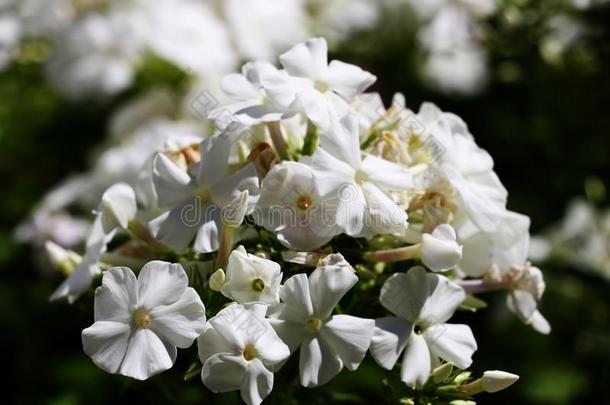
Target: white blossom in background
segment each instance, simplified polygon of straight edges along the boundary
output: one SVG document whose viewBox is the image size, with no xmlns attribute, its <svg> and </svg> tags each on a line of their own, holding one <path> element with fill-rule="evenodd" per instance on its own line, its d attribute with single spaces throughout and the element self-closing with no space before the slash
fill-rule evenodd
<svg viewBox="0 0 610 405">
<path fill-rule="evenodd" d="M 349 315 L 332 315 L 332 311 L 341 299 L 357 282 L 358 278 L 349 264 L 339 257 L 329 257 L 308 277 L 304 274 L 296 274 L 285 281 L 281 294 L 282 306 L 278 313 L 271 321 L 278 334 L 293 352 L 300 347 L 299 362 L 301 384 L 306 387 L 318 386 L 326 383 L 340 372 L 344 366 L 349 370 L 354 371 L 362 361 L 368 349 L 373 331 L 374 321 Z"/>
<path fill-rule="evenodd" d="M 97 366 L 112 374 L 120 374 L 140 380 L 144 380 L 172 367 L 176 359 L 177 352 L 176 348 L 189 348 L 203 330 L 205 321 L 205 308 L 200 298 L 193 288 L 188 287 L 188 278 L 183 268 L 178 264 L 156 261 L 152 261 L 142 268 L 137 279 L 131 269 L 124 267 L 115 267 L 105 272 L 101 286 L 96 289 L 95 306 L 95 323 L 81 333 L 84 351 L 89 355 Z"/>
<path fill-rule="evenodd" d="M 242 305 L 235 304 L 229 305 L 208 321 L 198 340 L 198 347 L 199 357 L 203 365 L 201 377 L 205 386 L 215 393 L 239 390 L 243 401 L 250 405 L 259 405 L 272 390 L 274 378 L 273 373 L 275 367 L 289 357 L 290 353 L 288 347 L 277 335 L 265 317 L 267 306 L 261 303 L 251 303 Z"/>
<path fill-rule="evenodd" d="M 135 217 L 137 210 L 134 190 L 124 183 L 118 183 L 109 188 L 103 195 L 96 217 L 87 236 L 85 253 L 81 261 L 61 285 L 55 291 L 50 298 L 53 301 L 65 298 L 71 303 L 90 287 L 94 277 L 101 273 L 100 262 L 102 254 L 106 252 L 108 244 L 119 229 L 126 229 L 130 220 Z"/>
<path fill-rule="evenodd" d="M 241 304 L 252 302 L 262 302 L 269 305 L 275 304 L 279 302 L 279 292 L 282 275 L 280 266 L 275 262 L 247 253 L 241 245 L 231 253 L 228 261 L 224 283 L 220 291 L 223 295 Z"/>
<path fill-rule="evenodd" d="M 478 347 L 471 330 L 467 325 L 446 323 L 466 297 L 461 287 L 444 277 L 426 273 L 422 267 L 414 267 L 405 274 L 397 273 L 388 278 L 382 288 L 380 299 L 383 306 L 397 316 L 377 319 L 371 346 L 371 353 L 378 364 L 387 369 L 392 369 L 400 356 L 404 352 L 401 369 L 401 379 L 411 387 L 420 387 L 425 384 L 433 367 L 439 364 L 439 358 L 449 362 L 462 369 L 468 368 L 472 362 L 471 356 Z"/>
<path fill-rule="evenodd" d="M 179 167 L 163 154 L 155 156 L 153 178 L 158 206 L 169 210 L 153 220 L 151 226 L 157 238 L 163 243 L 179 251 L 183 251 L 194 238 L 193 250 L 201 252 L 211 252 L 218 249 L 222 220 L 222 209 L 238 196 L 241 191 L 248 190 L 253 197 L 257 195 L 258 179 L 255 168 L 251 165 L 246 166 L 234 174 L 228 175 L 228 158 L 232 142 L 228 133 L 205 139 L 200 146 L 201 154 L 205 156 L 198 165 L 196 173 L 192 176 L 186 171 Z"/>
</svg>

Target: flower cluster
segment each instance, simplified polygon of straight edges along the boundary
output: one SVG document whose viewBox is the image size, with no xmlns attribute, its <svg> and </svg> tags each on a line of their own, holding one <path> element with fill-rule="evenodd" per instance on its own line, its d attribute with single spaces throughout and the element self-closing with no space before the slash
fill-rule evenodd
<svg viewBox="0 0 610 405">
<path fill-rule="evenodd" d="M 222 80 L 221 87 L 231 101 L 209 111 L 213 134 L 199 138 L 177 134 L 152 154 L 143 145 L 139 175 L 131 184 L 117 183 L 104 192 L 82 256 L 51 243 L 47 244 L 51 258 L 68 277 L 51 298 L 75 300 L 102 274 L 102 283 L 95 295 L 95 323 L 82 333 L 84 351 L 104 370 L 144 380 L 173 366 L 179 348 L 189 348 L 196 339 L 202 383 L 213 392 L 240 391 L 244 403 L 259 404 L 273 391 L 274 376 L 298 350 L 299 382 L 306 388 L 327 383 L 343 370 L 356 371 L 368 353 L 381 368 L 398 371 L 404 384 L 403 399 L 430 396 L 440 400 L 468 399 L 481 391 L 494 392 L 512 384 L 518 376 L 494 370 L 473 381 L 466 371 L 478 346 L 469 325 L 449 322 L 458 309 L 480 310 L 486 303 L 473 295 L 493 290 L 505 291 L 509 308 L 523 322 L 546 334 L 551 328 L 537 308 L 545 288 L 541 271 L 528 262 L 529 218 L 506 209 L 507 193 L 493 169 L 493 158 L 478 146 L 462 119 L 427 102 L 416 113 L 407 108 L 401 94 L 386 109 L 377 93 L 364 93 L 377 77 L 356 66 L 327 58 L 327 40 L 313 37 L 279 56 L 281 67 L 265 62 L 252 62 Z"/>
</svg>

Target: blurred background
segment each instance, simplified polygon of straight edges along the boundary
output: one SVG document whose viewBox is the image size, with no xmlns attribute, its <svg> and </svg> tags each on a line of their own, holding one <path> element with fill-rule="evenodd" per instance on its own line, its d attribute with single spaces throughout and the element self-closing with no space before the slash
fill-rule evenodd
<svg viewBox="0 0 610 405">
<path fill-rule="evenodd" d="M 207 395 L 198 378 L 182 383 L 188 363 L 179 357 L 176 372 L 166 373 L 141 383 L 103 373 L 81 350 L 80 331 L 92 322 L 92 295 L 84 297 L 72 305 L 47 301 L 63 277 L 46 263 L 42 242 L 48 237 L 65 246 L 78 246 L 86 229 L 88 215 L 104 188 L 118 179 L 135 175 L 140 148 L 150 148 L 168 131 L 207 131 L 202 111 L 222 101 L 214 83 L 249 59 L 273 59 L 294 43 L 317 34 L 329 39 L 332 57 L 361 66 L 379 77 L 374 87 L 388 104 L 396 91 L 406 95 L 407 106 L 415 110 L 426 100 L 465 119 L 478 144 L 493 155 L 496 171 L 509 191 L 509 208 L 532 218 L 532 257 L 543 270 L 548 286 L 540 308 L 554 328 L 549 336 L 539 335 L 507 312 L 501 294 L 488 296 L 492 305 L 478 315 L 459 314 L 473 329 L 480 347 L 474 357 L 474 374 L 496 368 L 519 374 L 522 380 L 504 392 L 479 396 L 478 403 L 539 404 L 610 404 L 610 215 L 607 188 L 610 184 L 610 3 L 592 0 L 488 0 L 380 1 L 164 0 L 160 1 L 44 0 L 0 0 L 0 325 L 5 369 L 3 403 L 75 404 L 139 401 L 154 403 L 202 403 Z M 383 397 L 382 374 L 368 361 L 364 373 L 343 372 L 337 380 L 315 392 L 304 389 L 289 393 L 273 393 L 267 403 L 314 402 L 369 403 Z M 236 403 L 238 396 L 231 394 L 212 399 Z"/>
</svg>

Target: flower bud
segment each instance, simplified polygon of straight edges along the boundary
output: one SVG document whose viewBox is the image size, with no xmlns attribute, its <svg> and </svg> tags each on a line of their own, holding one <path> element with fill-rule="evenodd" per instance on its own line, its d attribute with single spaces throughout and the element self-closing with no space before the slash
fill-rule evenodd
<svg viewBox="0 0 610 405">
<path fill-rule="evenodd" d="M 422 235 L 421 253 L 421 259 L 425 266 L 436 272 L 446 271 L 456 266 L 460 260 L 462 255 L 462 247 L 456 241 L 456 234 L 453 228 L 447 224 L 443 224 L 436 227 L 431 234 L 426 233 Z"/>
<path fill-rule="evenodd" d="M 75 267 L 82 261 L 82 257 L 74 252 L 66 249 L 51 241 L 45 241 L 45 249 L 48 257 L 52 265 L 59 269 L 63 274 L 67 276 L 72 273 Z"/>
<path fill-rule="evenodd" d="M 225 274 L 223 270 L 221 269 L 217 269 L 210 277 L 208 283 L 209 287 L 214 291 L 218 292 L 222 288 L 225 283 Z"/>
<path fill-rule="evenodd" d="M 524 290 L 530 293 L 536 300 L 540 300 L 544 292 L 546 286 L 543 277 L 541 270 L 539 268 L 530 266 L 528 262 L 520 278 L 516 280 L 515 287 L 517 289 Z"/>
<path fill-rule="evenodd" d="M 105 191 L 102 197 L 99 209 L 102 216 L 102 224 L 107 231 L 119 227 L 126 229 L 128 227 L 129 221 L 136 217 L 137 207 L 135 193 L 131 186 L 125 183 L 116 183 Z"/>
<path fill-rule="evenodd" d="M 453 369 L 453 365 L 450 363 L 444 363 L 433 370 L 431 375 L 434 382 L 436 383 L 440 383 L 446 380 L 450 375 Z"/>
<path fill-rule="evenodd" d="M 248 207 L 249 194 L 248 190 L 245 190 L 225 207 L 222 211 L 222 220 L 224 225 L 227 226 L 238 227 L 243 221 L 245 217 Z"/>
<path fill-rule="evenodd" d="M 484 372 L 482 379 L 482 385 L 485 392 L 493 393 L 502 390 L 508 387 L 514 383 L 519 379 L 519 376 L 514 374 L 502 371 L 495 370 Z"/>
</svg>

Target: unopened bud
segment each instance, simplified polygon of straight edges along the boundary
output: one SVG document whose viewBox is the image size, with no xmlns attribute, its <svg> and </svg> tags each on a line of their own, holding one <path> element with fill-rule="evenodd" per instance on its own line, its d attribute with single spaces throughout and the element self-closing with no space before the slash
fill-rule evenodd
<svg viewBox="0 0 610 405">
<path fill-rule="evenodd" d="M 100 203 L 99 210 L 101 212 L 104 228 L 108 230 L 120 227 L 125 229 L 128 227 L 129 221 L 136 217 L 137 207 L 135 193 L 131 186 L 125 183 L 116 183 L 104 192 Z"/>
<path fill-rule="evenodd" d="M 510 386 L 518 380 L 520 376 L 507 372 L 495 370 L 484 372 L 482 379 L 482 385 L 485 392 L 493 393 L 502 390 Z"/>
<path fill-rule="evenodd" d="M 82 261 L 82 257 L 74 252 L 66 249 L 51 241 L 45 241 L 45 249 L 48 257 L 52 265 L 58 269 L 66 276 L 70 275 L 78 264 Z"/>
<path fill-rule="evenodd" d="M 249 194 L 248 190 L 245 190 L 224 208 L 222 214 L 222 220 L 224 225 L 227 226 L 237 227 L 242 224 L 243 221 L 247 212 L 248 206 Z"/>
<path fill-rule="evenodd" d="M 421 259 L 425 266 L 433 271 L 438 272 L 450 270 L 457 265 L 461 258 L 462 254 L 462 247 L 456 241 L 457 237 L 453 228 L 447 224 L 443 224 L 436 227 L 431 234 L 426 233 L 422 235 L 421 254 Z"/>
<path fill-rule="evenodd" d="M 210 276 L 208 284 L 210 288 L 214 291 L 219 292 L 225 283 L 225 274 L 223 270 L 222 269 L 218 269 Z"/>
<path fill-rule="evenodd" d="M 450 375 L 453 369 L 453 365 L 450 363 L 445 363 L 440 366 L 434 369 L 431 374 L 432 378 L 435 383 L 440 383 L 446 380 Z"/>
</svg>

